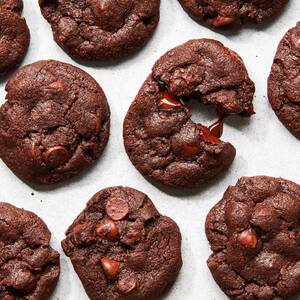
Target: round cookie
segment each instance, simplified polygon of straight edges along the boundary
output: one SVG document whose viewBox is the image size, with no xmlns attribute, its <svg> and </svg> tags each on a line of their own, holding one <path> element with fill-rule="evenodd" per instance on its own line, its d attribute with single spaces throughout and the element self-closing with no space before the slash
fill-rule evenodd
<svg viewBox="0 0 300 300">
<path fill-rule="evenodd" d="M 208 265 L 216 282 L 227 295 L 231 299 L 243 300 L 248 299 L 262 299 L 266 300 L 287 299 L 300 291 L 300 229 L 299 225 L 300 217 L 300 185 L 287 180 L 263 176 L 255 177 L 242 177 L 235 186 L 230 186 L 223 196 L 222 200 L 213 207 L 206 218 L 206 234 L 211 246 L 213 253 L 208 260 Z"/>
<path fill-rule="evenodd" d="M 45 18 L 51 25 L 55 41 L 71 56 L 78 59 L 93 60 L 107 60 L 125 57 L 141 48 L 151 36 L 159 21 L 159 12 L 160 0 L 80 0 L 76 1 L 66 0 L 61 1 L 55 0 L 39 0 L 42 13 Z"/>
<path fill-rule="evenodd" d="M 300 60 L 300 46 L 299 42 L 300 38 L 300 22 L 296 26 L 288 31 L 279 44 L 270 75 L 268 81 L 268 97 L 273 109 L 277 116 L 290 132 L 300 139 L 300 72 L 299 68 Z"/>
<path fill-rule="evenodd" d="M 229 143 L 222 142 L 219 138 L 222 130 L 216 128 L 216 123 L 208 128 L 200 124 L 196 124 L 191 118 L 191 113 L 185 105 L 185 100 L 192 99 L 214 105 L 221 115 L 234 114 L 249 116 L 253 113 L 253 104 L 254 84 L 250 79 L 241 58 L 234 52 L 225 47 L 218 41 L 207 39 L 200 39 L 190 41 L 169 51 L 156 62 L 149 77 L 147 78 L 129 109 L 125 119 L 123 132 L 125 148 L 130 159 L 134 165 L 145 177 L 167 185 L 179 188 L 193 188 L 209 181 L 217 177 L 230 166 L 235 156 L 235 148 Z"/>
<path fill-rule="evenodd" d="M 1 30 L 0 35 L 0 76 L 4 74 L 10 70 L 15 67 L 21 62 L 25 55 L 29 46 L 30 36 L 29 30 L 26 23 L 25 19 L 19 16 L 21 13 L 23 5 L 22 1 L 12 0 L 0 0 L 0 26 Z"/>
<path fill-rule="evenodd" d="M 95 162 L 102 152 L 107 143 L 109 137 L 110 115 L 109 107 L 103 91 L 94 79 L 84 71 L 74 66 L 53 60 L 35 62 L 20 69 L 12 76 L 7 85 L 7 100 L 0 109 L 0 156 L 7 166 L 21 179 L 32 184 L 47 185 L 63 181 L 80 173 Z"/>
<path fill-rule="evenodd" d="M 30 299 L 39 300 L 45 300 L 49 298 L 56 285 L 59 277 L 60 271 L 59 253 L 53 250 L 49 245 L 51 234 L 46 225 L 38 216 L 31 212 L 17 208 L 7 203 L 0 202 L 0 255 L 1 259 L 0 266 L 0 299 L 5 300 L 26 300 Z"/>
<path fill-rule="evenodd" d="M 62 243 L 63 250 L 71 259 L 74 268 L 91 300 L 127 300 L 154 300 L 164 293 L 174 282 L 182 266 L 181 253 L 181 235 L 178 227 L 174 221 L 167 217 L 160 215 L 149 198 L 143 193 L 132 188 L 119 186 L 103 189 L 92 197 L 84 210 L 76 219 L 66 232 L 66 238 Z"/>
<path fill-rule="evenodd" d="M 186 12 L 197 21 L 201 23 L 205 22 L 215 27 L 221 27 L 231 25 L 235 25 L 248 22 L 259 23 L 264 21 L 272 17 L 282 11 L 288 0 L 233 0 L 229 1 L 219 0 L 178 0 Z"/>
</svg>

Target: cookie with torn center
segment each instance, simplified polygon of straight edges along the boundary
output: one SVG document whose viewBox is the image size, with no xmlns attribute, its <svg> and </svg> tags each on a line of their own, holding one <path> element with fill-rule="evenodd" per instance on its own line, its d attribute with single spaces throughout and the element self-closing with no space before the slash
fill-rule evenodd
<svg viewBox="0 0 300 300">
<path fill-rule="evenodd" d="M 206 221 L 206 234 L 211 246 L 213 253 L 208 260 L 208 265 L 216 282 L 230 299 L 242 300 L 249 299 L 280 300 L 287 299 L 300 292 L 300 230 L 299 226 L 300 218 L 300 185 L 287 180 L 263 176 L 245 177 L 238 180 L 237 184 L 228 188 L 224 194 L 222 200 L 215 205 L 208 214 Z"/>
<path fill-rule="evenodd" d="M 118 58 L 122 58 L 131 54 L 143 46 L 150 38 L 159 21 L 159 12 L 160 0 L 79 0 L 75 1 L 67 0 L 60 1 L 56 0 L 39 0 L 42 14 L 51 25 L 55 41 L 71 56 L 78 59 L 93 60 L 100 60 L 104 61 Z"/>
<path fill-rule="evenodd" d="M 38 216 L 31 212 L 16 207 L 7 203 L 0 202 L 0 254 L 1 258 L 0 267 L 0 300 L 26 300 L 30 299 L 39 300 L 45 300 L 49 298 L 56 285 L 59 277 L 60 271 L 59 253 L 52 249 L 49 245 L 51 234 L 46 225 Z"/>
<path fill-rule="evenodd" d="M 110 114 L 109 107 L 105 96 L 101 88 L 93 78 L 82 70 L 74 66 L 53 60 L 36 62 L 20 69 L 11 77 L 6 87 L 7 92 L 6 101 L 0 108 L 0 157 L 15 174 L 23 180 L 31 184 L 46 185 L 57 183 L 75 176 L 96 162 L 104 149 L 109 137 Z"/>
<path fill-rule="evenodd" d="M 62 242 L 63 251 L 70 257 L 75 271 L 78 275 L 88 295 L 91 300 L 126 300 L 151 300 L 156 299 L 164 293 L 174 282 L 181 268 L 182 263 L 181 256 L 181 235 L 178 227 L 174 221 L 158 212 L 149 198 L 141 192 L 130 187 L 108 187 L 94 195 L 84 210 L 76 219 L 66 232 L 66 238 Z"/>
<path fill-rule="evenodd" d="M 137 96 L 131 105 L 125 118 L 123 132 L 125 148 L 130 159 L 134 165 L 145 177 L 166 185 L 181 188 L 193 188 L 208 182 L 217 177 L 229 167 L 235 156 L 235 149 L 231 144 L 221 141 L 223 118 L 229 114 L 236 114 L 248 117 L 253 114 L 253 105 L 254 85 L 249 76 L 242 60 L 237 54 L 217 41 L 208 39 L 200 39 L 190 41 L 169 51 L 156 62 L 151 73 L 142 86 Z M 220 120 L 208 127 L 195 123 L 191 118 L 191 113 L 184 102 L 191 99 L 215 106 L 220 116 Z"/>
</svg>

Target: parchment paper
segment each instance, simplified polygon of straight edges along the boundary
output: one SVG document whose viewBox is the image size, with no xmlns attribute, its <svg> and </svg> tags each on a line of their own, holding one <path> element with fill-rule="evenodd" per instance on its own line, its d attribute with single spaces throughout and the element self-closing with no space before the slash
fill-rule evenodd
<svg viewBox="0 0 300 300">
<path fill-rule="evenodd" d="M 279 176 L 300 183 L 299 163 L 300 159 L 300 141 L 291 135 L 279 121 L 273 112 L 267 100 L 267 79 L 275 52 L 279 41 L 285 32 L 300 20 L 300 0 L 291 0 L 285 12 L 272 22 L 262 26 L 251 26 L 222 35 L 198 24 L 188 17 L 176 0 L 161 0 L 161 21 L 152 39 L 140 52 L 126 60 L 112 64 L 98 64 L 80 65 L 63 52 L 53 40 L 50 27 L 41 15 L 37 0 L 24 0 L 24 13 L 31 32 L 31 42 L 29 51 L 23 64 L 31 63 L 37 60 L 52 58 L 77 65 L 93 76 L 100 83 L 106 94 L 111 108 L 111 136 L 105 152 L 94 167 L 80 177 L 68 183 L 52 189 L 35 190 L 15 177 L 4 164 L 0 161 L 0 200 L 9 202 L 19 207 L 23 207 L 36 213 L 45 221 L 52 232 L 52 246 L 61 253 L 61 276 L 57 287 L 51 299 L 70 300 L 84 300 L 88 299 L 68 258 L 64 256 L 60 244 L 66 230 L 94 193 L 103 188 L 115 185 L 124 185 L 136 188 L 148 194 L 162 214 L 168 215 L 178 223 L 182 234 L 182 251 L 184 264 L 179 277 L 174 286 L 164 299 L 172 300 L 222 300 L 226 298 L 214 281 L 206 265 L 206 260 L 211 252 L 204 231 L 205 217 L 209 210 L 221 197 L 228 186 L 235 183 L 240 176 L 262 175 Z M 122 123 L 128 108 L 148 74 L 155 60 L 168 50 L 190 39 L 204 37 L 217 39 L 240 54 L 248 69 L 250 76 L 256 85 L 255 107 L 256 115 L 249 120 L 238 117 L 231 117 L 226 121 L 223 140 L 231 142 L 237 148 L 237 155 L 230 170 L 214 183 L 197 190 L 186 192 L 180 192 L 155 186 L 143 178 L 133 166 L 125 153 L 122 136 Z M 212 110 L 200 106 L 194 109 L 194 118 L 205 123 L 213 120 Z M 7 77 L 0 84 L 1 102 L 4 102 L 5 94 L 4 88 Z"/>
</svg>

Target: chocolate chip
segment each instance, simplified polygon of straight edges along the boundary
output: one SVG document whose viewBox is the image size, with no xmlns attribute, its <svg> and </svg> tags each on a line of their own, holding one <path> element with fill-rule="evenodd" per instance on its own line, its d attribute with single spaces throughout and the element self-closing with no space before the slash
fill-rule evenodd
<svg viewBox="0 0 300 300">
<path fill-rule="evenodd" d="M 118 277 L 119 271 L 120 263 L 114 260 L 107 258 L 102 258 L 101 261 L 102 266 L 105 274 L 108 279 L 114 280 Z"/>
<path fill-rule="evenodd" d="M 213 19 L 212 18 L 211 24 L 216 27 L 220 27 L 224 26 L 229 25 L 235 22 L 235 19 L 231 17 L 226 17 L 218 16 Z"/>
<path fill-rule="evenodd" d="M 9 294 L 7 294 L 3 296 L 2 300 L 15 300 L 15 297 Z"/>
<path fill-rule="evenodd" d="M 256 248 L 258 242 L 256 234 L 254 230 L 250 229 L 248 230 L 246 230 L 239 235 L 238 239 L 239 243 L 245 247 L 250 248 Z"/>
<path fill-rule="evenodd" d="M 64 164 L 65 163 L 66 163 L 69 157 L 69 153 L 68 151 L 65 147 L 61 146 L 56 146 L 48 149 L 45 153 L 45 160 L 47 165 L 54 168 Z"/>
<path fill-rule="evenodd" d="M 114 220 L 120 220 L 124 218 L 128 213 L 129 211 L 129 207 L 126 201 L 123 200 L 119 198 L 113 198 L 109 200 L 106 205 L 106 212 L 109 217 Z"/>
<path fill-rule="evenodd" d="M 123 276 L 118 282 L 117 287 L 120 293 L 124 294 L 125 295 L 129 294 L 136 288 L 137 284 L 137 282 L 135 278 L 131 276 Z"/>
<path fill-rule="evenodd" d="M 38 151 L 37 147 L 35 143 L 32 143 L 31 152 L 32 155 L 34 159 L 37 159 L 39 155 L 38 156 Z"/>
<path fill-rule="evenodd" d="M 110 241 L 114 241 L 118 239 L 119 237 L 119 232 L 118 228 L 115 223 L 112 220 L 106 219 L 96 226 L 96 235 L 103 239 L 104 238 L 105 238 Z"/>
<path fill-rule="evenodd" d="M 63 83 L 60 81 L 55 81 L 48 85 L 48 88 L 58 90 L 62 90 L 64 87 Z"/>
<path fill-rule="evenodd" d="M 99 118 L 96 114 L 92 114 L 95 120 L 95 130 L 98 134 L 100 127 L 100 122 Z"/>
</svg>

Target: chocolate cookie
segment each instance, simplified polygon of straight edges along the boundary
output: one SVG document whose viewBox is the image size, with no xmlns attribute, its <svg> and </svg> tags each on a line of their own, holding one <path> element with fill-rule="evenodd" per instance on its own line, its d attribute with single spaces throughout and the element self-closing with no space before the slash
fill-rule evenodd
<svg viewBox="0 0 300 300">
<path fill-rule="evenodd" d="M 281 41 L 276 54 L 268 82 L 268 97 L 274 111 L 280 120 L 286 127 L 293 134 L 300 140 L 300 72 L 299 68 L 300 60 L 300 46 L 299 42 L 300 38 L 300 22 L 295 27 L 288 31 Z"/>
<path fill-rule="evenodd" d="M 110 113 L 108 104 L 102 90 L 95 80 L 82 70 L 74 66 L 53 60 L 36 62 L 19 69 L 9 81 L 6 87 L 7 93 L 7 100 L 0 110 L 0 157 L 15 174 L 23 180 L 33 184 L 46 185 L 60 182 L 80 173 L 95 162 L 102 152 L 109 138 Z"/>
<path fill-rule="evenodd" d="M 22 11 L 23 7 L 23 3 L 22 0 L 0 0 L 0 9 L 4 9 L 12 11 L 20 15 Z"/>
<path fill-rule="evenodd" d="M 21 0 L 0 0 L 0 26 L 1 30 L 0 35 L 0 76 L 15 67 L 21 62 L 25 55 L 29 46 L 30 36 L 29 30 L 26 23 L 25 19 L 20 16 L 22 10 L 23 4 Z"/>
<path fill-rule="evenodd" d="M 239 25 L 246 22 L 259 23 L 264 21 L 272 17 L 282 11 L 288 0 L 233 0 L 229 1 L 219 0 L 179 0 L 179 1 L 186 12 L 193 18 L 200 23 L 205 22 L 215 27 L 221 27 L 231 25 Z"/>
<path fill-rule="evenodd" d="M 42 13 L 45 18 L 51 25 L 56 42 L 71 56 L 78 59 L 99 60 L 105 60 L 118 58 L 126 56 L 134 52 L 142 46 L 151 36 L 159 21 L 159 10 L 160 0 L 79 0 L 75 1 L 67 0 L 39 0 Z"/>
<path fill-rule="evenodd" d="M 290 181 L 279 178 L 259 176 L 255 177 L 244 177 L 239 180 L 236 185 L 228 188 L 220 202 L 212 208 L 206 219 L 206 233 L 212 249 L 213 253 L 208 260 L 208 265 L 214 278 L 223 291 L 232 299 L 244 300 L 248 299 L 275 300 L 286 299 L 300 291 L 300 186 Z"/>
<path fill-rule="evenodd" d="M 1 300 L 46 300 L 51 294 L 56 285 L 60 272 L 59 253 L 53 250 L 49 245 L 51 234 L 46 225 L 38 216 L 31 212 L 17 208 L 7 203 L 0 202 L 0 296 Z"/>
<path fill-rule="evenodd" d="M 231 144 L 223 142 L 219 139 L 222 132 L 222 120 L 226 114 L 239 114 L 248 116 L 253 114 L 253 104 L 254 84 L 250 79 L 241 58 L 234 52 L 226 48 L 218 41 L 206 39 L 190 41 L 169 51 L 156 62 L 150 75 L 144 83 L 136 98 L 130 107 L 124 122 L 124 142 L 127 153 L 134 166 L 146 177 L 170 186 L 181 188 L 192 188 L 200 185 L 220 175 L 232 162 L 235 156 L 235 149 Z M 185 100 L 195 99 L 204 103 L 215 105 L 222 118 L 208 128 L 191 120 L 191 113 L 185 105 Z"/>
<path fill-rule="evenodd" d="M 70 257 L 74 268 L 80 279 L 90 299 L 95 300 L 126 300 L 151 300 L 155 299 L 165 292 L 174 282 L 181 268 L 182 263 L 181 256 L 181 235 L 178 227 L 174 221 L 167 217 L 160 215 L 149 198 L 143 193 L 128 187 L 111 187 L 100 191 L 91 198 L 85 209 L 76 219 L 66 232 L 66 239 L 61 243 L 66 255 Z"/>
</svg>

